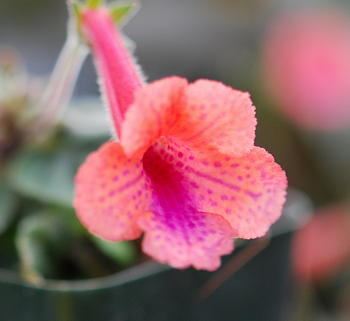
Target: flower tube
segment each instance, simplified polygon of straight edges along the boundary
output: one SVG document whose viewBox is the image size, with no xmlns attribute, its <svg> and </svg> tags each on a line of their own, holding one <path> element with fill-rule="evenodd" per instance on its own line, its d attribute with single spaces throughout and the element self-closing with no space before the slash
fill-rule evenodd
<svg viewBox="0 0 350 321">
<path fill-rule="evenodd" d="M 113 25 L 112 17 L 105 7 L 83 9 L 80 14 L 83 34 L 91 46 L 107 99 L 109 110 L 120 139 L 107 142 L 97 151 L 92 153 L 80 168 L 76 177 L 75 207 L 80 220 L 91 233 L 110 241 L 133 240 L 144 234 L 142 247 L 145 253 L 157 260 L 177 268 L 193 267 L 197 269 L 214 270 L 220 266 L 220 257 L 233 251 L 233 238 L 255 238 L 264 235 L 281 214 L 287 183 L 284 171 L 264 149 L 254 146 L 256 120 L 254 107 L 248 94 L 234 89 L 216 81 L 203 79 L 192 83 L 181 77 L 168 77 L 149 84 L 143 84 L 117 30 Z"/>
</svg>

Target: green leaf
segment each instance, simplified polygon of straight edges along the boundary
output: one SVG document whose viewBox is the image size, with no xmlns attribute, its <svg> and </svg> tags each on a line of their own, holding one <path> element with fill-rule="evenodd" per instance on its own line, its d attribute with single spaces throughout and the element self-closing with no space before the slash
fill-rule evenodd
<svg viewBox="0 0 350 321">
<path fill-rule="evenodd" d="M 86 3 L 89 8 L 97 8 L 102 5 L 103 0 L 87 0 L 87 3 Z"/>
<path fill-rule="evenodd" d="M 119 26 L 124 25 L 125 25 L 137 11 L 139 7 L 137 3 L 133 2 L 116 2 L 109 5 L 110 11 L 111 14 L 113 19 Z"/>
<path fill-rule="evenodd" d="M 73 179 L 77 164 L 74 154 L 64 151 L 57 153 L 34 151 L 30 151 L 22 154 L 15 159 L 9 170 L 9 179 L 15 189 L 22 194 L 44 202 L 63 204 L 70 206 L 72 201 L 73 189 Z"/>
<path fill-rule="evenodd" d="M 78 236 L 86 235 L 86 230 L 78 219 L 74 209 L 64 206 L 57 205 L 53 205 L 48 207 L 49 210 L 56 213 L 59 213 L 60 221 L 61 219 L 62 224 L 64 224 L 66 229 L 71 235 Z"/>
<path fill-rule="evenodd" d="M 21 221 L 17 229 L 15 241 L 21 265 L 21 270 L 24 278 L 28 281 L 37 284 L 42 282 L 45 277 L 52 277 L 55 273 L 57 266 L 56 261 L 62 249 L 68 241 L 66 230 L 59 218 L 52 213 L 48 212 L 39 212 L 27 216 Z"/>
<path fill-rule="evenodd" d="M 12 191 L 3 183 L 0 183 L 0 234 L 4 232 L 5 231 L 12 221 L 15 215 L 16 203 L 16 197 Z"/>
<path fill-rule="evenodd" d="M 101 239 L 92 235 L 92 239 L 96 246 L 107 256 L 114 260 L 121 265 L 126 266 L 130 265 L 136 261 L 137 255 L 137 251 L 134 244 L 130 242 L 126 241 L 116 242 L 112 242 Z"/>
<path fill-rule="evenodd" d="M 78 133 L 73 133 L 64 127 L 60 132 L 56 133 L 55 137 L 47 144 L 35 149 L 25 150 L 18 154 L 13 159 L 7 170 L 7 178 L 10 185 L 14 190 L 23 196 L 27 197 L 49 204 L 59 205 L 72 207 L 72 203 L 74 186 L 74 178 L 78 168 L 85 160 L 88 154 L 95 150 L 105 141 L 107 136 L 99 134 L 96 136 L 85 136 Z"/>
</svg>

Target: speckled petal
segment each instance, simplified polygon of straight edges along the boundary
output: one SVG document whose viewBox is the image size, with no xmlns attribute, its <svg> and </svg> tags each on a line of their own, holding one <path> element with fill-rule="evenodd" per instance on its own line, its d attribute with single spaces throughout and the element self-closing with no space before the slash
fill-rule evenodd
<svg viewBox="0 0 350 321">
<path fill-rule="evenodd" d="M 107 142 L 97 151 L 91 154 L 80 168 L 76 178 L 76 188 L 74 204 L 79 218 L 85 227 L 92 233 L 107 240 L 116 241 L 139 238 L 141 231 L 136 222 L 138 216 L 149 210 L 151 195 L 148 183 L 143 171 L 142 164 L 134 160 L 128 160 L 124 154 L 119 144 L 115 142 Z"/>
<path fill-rule="evenodd" d="M 145 174 L 149 177 L 153 191 L 153 202 L 151 206 L 151 212 L 146 216 L 140 217 L 139 222 L 140 226 L 145 232 L 143 243 L 143 250 L 148 254 L 160 262 L 167 263 L 176 268 L 184 268 L 192 266 L 198 269 L 214 270 L 220 266 L 220 256 L 229 253 L 233 250 L 233 239 L 235 232 L 227 221 L 222 216 L 206 213 L 201 213 L 195 208 L 182 173 L 177 167 L 173 157 L 154 146 L 148 150 L 144 157 L 143 161 Z"/>
<path fill-rule="evenodd" d="M 166 136 L 174 125 L 180 116 L 178 108 L 184 89 L 188 85 L 185 79 L 177 77 L 169 77 L 152 83 L 138 91 L 136 95 L 134 104 L 129 108 L 122 126 L 121 143 L 126 154 L 130 157 L 136 155 L 142 157 L 143 153 L 161 136 Z"/>
<path fill-rule="evenodd" d="M 232 229 L 225 219 L 218 215 L 205 213 L 187 212 L 187 216 L 183 221 L 189 224 L 185 225 L 181 222 L 169 219 L 166 215 L 162 215 L 150 213 L 146 216 L 140 217 L 140 226 L 145 232 L 142 247 L 144 252 L 152 257 L 159 262 L 168 264 L 176 268 L 183 269 L 192 266 L 197 269 L 211 271 L 216 270 L 221 264 L 220 256 L 231 253 L 233 249 L 233 238 Z"/>
<path fill-rule="evenodd" d="M 189 85 L 185 79 L 177 77 L 169 77 L 155 82 L 138 91 L 136 95 L 134 104 L 128 110 L 122 127 L 121 144 L 129 157 L 135 154 L 142 155 L 160 136 L 178 137 L 193 147 L 205 151 L 214 151 L 236 156 L 240 156 L 252 149 L 254 143 L 256 122 L 255 109 L 248 94 L 231 88 L 217 81 L 201 80 Z"/>
<path fill-rule="evenodd" d="M 193 147 L 202 150 L 212 150 L 234 156 L 240 156 L 252 149 L 254 144 L 256 122 L 255 113 L 255 109 L 248 93 L 236 90 L 217 81 L 209 80 L 198 80 L 187 87 L 183 97 L 181 108 L 182 119 L 178 121 L 177 126 L 173 131 L 176 137 L 179 137 Z"/>
<path fill-rule="evenodd" d="M 237 237 L 250 239 L 263 236 L 272 224 L 280 217 L 285 198 L 287 182 L 285 173 L 275 161 L 272 156 L 263 149 L 255 146 L 251 152 L 242 157 L 232 157 L 222 154 L 212 155 L 208 155 L 187 147 L 183 143 L 173 140 L 155 145 L 157 152 L 163 154 L 171 163 L 182 178 L 182 184 L 188 192 L 188 198 L 192 200 L 192 204 L 199 212 L 203 212 L 219 214 L 227 220 L 237 233 Z"/>
</svg>

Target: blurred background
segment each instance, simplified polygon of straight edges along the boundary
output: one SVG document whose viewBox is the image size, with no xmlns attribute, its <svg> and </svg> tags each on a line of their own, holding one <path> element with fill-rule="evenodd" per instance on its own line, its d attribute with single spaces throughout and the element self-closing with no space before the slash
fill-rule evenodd
<svg viewBox="0 0 350 321">
<path fill-rule="evenodd" d="M 297 320 L 350 320 L 350 147 L 350 4 L 344 0 L 140 0 L 142 8 L 124 29 L 126 35 L 136 43 L 135 55 L 149 81 L 171 75 L 183 76 L 191 80 L 202 78 L 216 79 L 236 88 L 250 93 L 257 109 L 258 123 L 256 145 L 266 148 L 287 173 L 290 189 L 288 202 L 281 222 L 271 231 L 272 244 L 247 263 L 247 267 L 225 279 L 225 292 L 205 308 L 211 310 L 198 320 Z M 0 97 L 0 251 L 0 268 L 19 272 L 27 282 L 38 284 L 45 279 L 75 279 L 109 275 L 146 259 L 137 254 L 139 244 L 124 243 L 115 247 L 87 236 L 75 219 L 71 203 L 74 173 L 87 154 L 96 148 L 111 135 L 98 98 L 99 93 L 93 64 L 89 56 L 83 67 L 74 94 L 73 102 L 58 125 L 54 124 L 46 141 L 24 139 L 33 124 L 32 116 L 23 119 L 23 108 L 33 105 L 47 76 L 52 70 L 66 36 L 67 10 L 65 0 L 0 0 L 0 64 L 1 68 Z M 193 274 L 185 277 L 203 282 L 211 277 Z M 146 313 L 138 312 L 132 321 L 147 320 Z M 0 284 L 0 295 L 5 296 L 8 289 Z M 232 303 L 219 297 L 224 294 L 233 298 Z M 19 320 L 40 320 L 34 311 L 33 317 Z M 280 284 L 274 291 L 275 275 Z M 234 315 L 227 309 L 227 305 L 233 305 Z M 130 320 L 126 317 L 104 320 Z M 181 293 L 170 300 L 181 300 Z M 241 252 L 250 249 L 243 244 Z M 213 312 L 220 310 L 225 311 L 218 315 Z"/>
</svg>

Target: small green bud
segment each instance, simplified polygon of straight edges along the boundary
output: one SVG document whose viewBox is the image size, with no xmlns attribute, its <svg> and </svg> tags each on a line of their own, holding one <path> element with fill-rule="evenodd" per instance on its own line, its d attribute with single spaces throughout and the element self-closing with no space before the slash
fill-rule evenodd
<svg viewBox="0 0 350 321">
<path fill-rule="evenodd" d="M 113 19 L 118 25 L 118 26 L 123 25 L 125 25 L 128 20 L 136 13 L 139 7 L 138 3 L 134 2 L 119 2 L 119 1 L 113 3 L 109 5 L 110 11 L 111 14 Z"/>
</svg>

